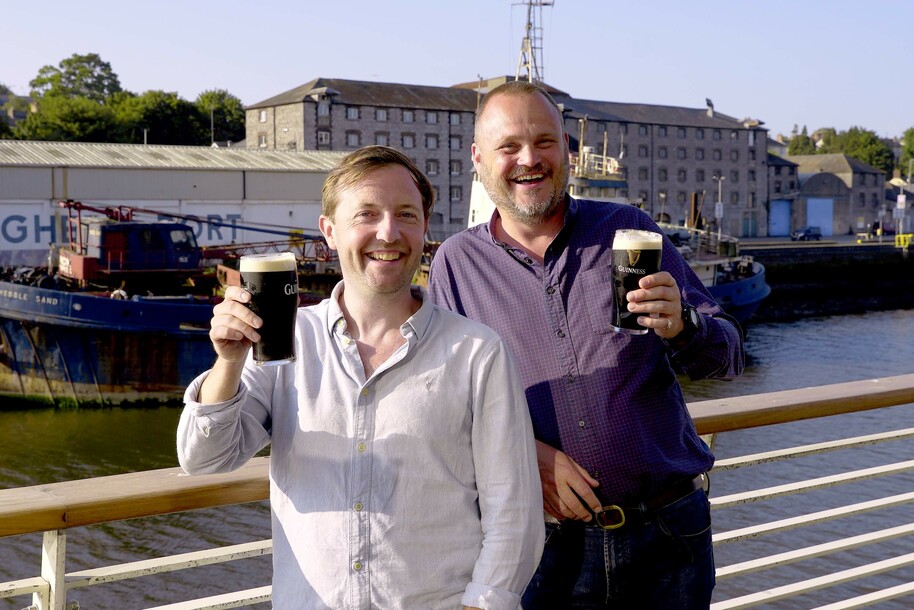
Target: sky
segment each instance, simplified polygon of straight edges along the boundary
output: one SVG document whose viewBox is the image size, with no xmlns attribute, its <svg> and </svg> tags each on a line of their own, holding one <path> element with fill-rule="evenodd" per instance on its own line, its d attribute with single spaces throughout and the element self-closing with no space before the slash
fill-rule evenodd
<svg viewBox="0 0 914 610">
<path fill-rule="evenodd" d="M 39 2 L 4 2 L 0 36 L 5 51 L 0 56 L 0 82 L 23 95 L 43 65 L 56 66 L 70 55 L 96 53 L 114 69 L 124 89 L 138 93 L 155 89 L 175 92 L 192 102 L 203 90 L 224 89 L 250 105 L 320 77 L 445 86 L 516 72 L 528 12 L 520 0 L 259 0 L 255 2 L 230 0 L 82 0 L 43 0 Z M 914 42 L 909 24 L 914 23 L 914 1 L 900 0 L 556 0 L 541 10 L 544 81 L 578 98 L 700 108 L 711 98 L 717 111 L 736 118 L 760 119 L 772 136 L 806 126 L 810 133 L 820 127 L 863 127 L 885 137 L 900 136 L 914 124 Z"/>
</svg>

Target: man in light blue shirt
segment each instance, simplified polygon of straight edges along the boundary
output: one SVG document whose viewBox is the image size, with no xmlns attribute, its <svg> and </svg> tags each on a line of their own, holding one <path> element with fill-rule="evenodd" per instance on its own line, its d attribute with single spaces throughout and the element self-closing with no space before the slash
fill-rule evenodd
<svg viewBox="0 0 914 610">
<path fill-rule="evenodd" d="M 215 307 L 210 336 L 218 357 L 214 367 L 189 386 L 178 432 L 178 456 L 183 469 L 192 474 L 230 471 L 271 444 L 270 480 L 274 554 L 273 603 L 276 610 L 332 608 L 515 609 L 542 553 L 543 535 L 540 488 L 530 418 L 513 359 L 502 340 L 487 327 L 433 305 L 424 290 L 410 284 L 419 262 L 433 199 L 432 186 L 408 158 L 393 149 L 368 146 L 347 156 L 325 183 L 320 227 L 330 247 L 338 252 L 344 277 L 327 301 L 297 311 L 294 363 L 272 367 L 256 367 L 249 353 L 262 321 L 245 306 L 251 295 L 237 287 L 227 288 L 225 301 Z"/>
</svg>

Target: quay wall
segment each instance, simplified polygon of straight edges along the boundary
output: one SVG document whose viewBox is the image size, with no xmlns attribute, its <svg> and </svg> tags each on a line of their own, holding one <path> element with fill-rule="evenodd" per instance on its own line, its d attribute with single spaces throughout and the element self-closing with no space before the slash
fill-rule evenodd
<svg viewBox="0 0 914 610">
<path fill-rule="evenodd" d="M 812 316 L 862 313 L 866 311 L 905 309 L 914 308 L 914 250 L 906 252 L 889 241 L 885 244 L 869 243 L 764 244 L 742 243 L 741 253 L 752 256 L 766 267 L 766 280 L 773 290 L 753 317 L 754 321 L 787 321 Z"/>
</svg>

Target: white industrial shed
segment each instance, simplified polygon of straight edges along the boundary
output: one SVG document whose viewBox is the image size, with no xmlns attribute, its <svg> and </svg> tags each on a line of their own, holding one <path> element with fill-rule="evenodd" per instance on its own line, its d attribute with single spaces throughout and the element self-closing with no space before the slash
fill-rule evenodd
<svg viewBox="0 0 914 610">
<path fill-rule="evenodd" d="M 283 151 L 254 149 L 76 143 L 0 140 L 0 265 L 38 265 L 47 259 L 49 247 L 64 240 L 67 211 L 58 207 L 58 201 L 70 199 L 95 207 L 128 206 L 157 211 L 163 215 L 188 215 L 216 219 L 230 226 L 195 223 L 200 244 L 259 241 L 271 238 L 243 227 L 299 228 L 307 233 L 317 233 L 321 188 L 329 170 L 339 162 L 344 153 L 324 151 Z"/>
</svg>

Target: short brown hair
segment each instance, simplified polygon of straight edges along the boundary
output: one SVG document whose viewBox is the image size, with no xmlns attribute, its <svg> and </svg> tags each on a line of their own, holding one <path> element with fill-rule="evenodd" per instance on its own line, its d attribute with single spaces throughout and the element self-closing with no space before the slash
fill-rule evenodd
<svg viewBox="0 0 914 610">
<path fill-rule="evenodd" d="M 476 111 L 475 124 L 478 128 L 481 119 L 490 100 L 500 95 L 542 95 L 558 113 L 561 119 L 563 116 L 562 109 L 548 92 L 544 88 L 537 84 L 526 81 L 514 80 L 516 81 L 506 81 L 488 92 L 482 99 Z M 560 122 L 564 133 L 564 118 Z M 474 141 L 477 135 L 474 130 Z"/>
<path fill-rule="evenodd" d="M 394 148 L 373 145 L 361 148 L 345 156 L 337 167 L 330 171 L 322 189 L 322 215 L 332 219 L 339 201 L 340 192 L 354 185 L 374 170 L 391 165 L 400 165 L 409 172 L 421 196 L 425 219 L 429 219 L 434 203 L 434 191 L 427 177 L 420 171 L 409 157 Z"/>
</svg>

